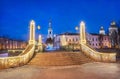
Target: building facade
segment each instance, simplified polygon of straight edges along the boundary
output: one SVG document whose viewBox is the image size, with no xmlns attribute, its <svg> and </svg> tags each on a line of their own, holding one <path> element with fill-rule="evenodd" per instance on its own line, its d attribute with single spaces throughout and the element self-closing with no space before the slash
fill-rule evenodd
<svg viewBox="0 0 120 79">
<path fill-rule="evenodd" d="M 14 49 L 24 49 L 27 45 L 27 43 L 23 41 L 19 40 L 15 40 L 3 37 L 0 37 L 0 50 Z"/>
<path fill-rule="evenodd" d="M 75 33 L 62 33 L 64 34 L 57 35 L 54 40 L 54 46 L 58 48 L 59 48 L 64 45 L 67 45 L 65 46 L 70 45 L 74 45 L 79 46 L 80 41 L 80 37 L 79 34 Z M 110 42 L 109 37 L 108 35 L 103 35 L 103 37 L 102 42 L 100 42 L 99 37 L 100 39 L 100 35 L 98 34 L 88 34 L 87 32 L 86 36 L 87 34 L 86 39 L 87 37 L 87 42 L 91 47 L 96 48 L 101 48 L 101 43 L 102 43 L 102 48 L 110 48 L 111 46 Z"/>
<path fill-rule="evenodd" d="M 118 28 L 115 22 L 113 22 L 115 21 L 111 22 L 109 29 L 108 27 L 109 33 L 110 34 L 106 34 L 104 29 L 102 25 L 101 29 L 100 27 L 99 34 L 86 33 L 86 37 L 88 45 L 89 45 L 94 48 L 99 48 L 97 49 L 102 48 L 110 48 L 113 46 L 111 45 L 116 45 L 118 38 L 117 40 L 118 34 L 117 36 L 118 32 Z M 64 33 L 62 34 L 56 35 L 56 37 L 54 39 L 54 46 L 58 48 L 62 47 L 60 46 L 65 46 L 66 45 L 67 46 L 72 44 L 78 46 L 79 46 L 80 40 L 80 35 L 77 33 Z M 79 45 L 76 45 L 77 44 Z"/>
</svg>

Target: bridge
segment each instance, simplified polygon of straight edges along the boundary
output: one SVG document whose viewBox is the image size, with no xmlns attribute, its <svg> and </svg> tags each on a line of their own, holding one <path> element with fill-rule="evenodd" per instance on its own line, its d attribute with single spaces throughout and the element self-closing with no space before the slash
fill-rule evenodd
<svg viewBox="0 0 120 79">
<path fill-rule="evenodd" d="M 116 53 L 106 53 L 98 52 L 90 47 L 91 46 L 87 45 L 86 39 L 85 28 L 85 23 L 83 22 L 80 23 L 80 46 L 81 52 L 77 53 L 72 53 L 74 52 L 68 53 L 67 52 L 61 53 L 62 52 L 58 53 L 52 53 L 54 54 L 48 53 L 50 54 L 46 53 L 37 54 L 35 55 L 37 56 L 33 57 L 35 53 L 34 54 L 35 46 L 35 22 L 32 20 L 30 23 L 30 34 L 29 43 L 26 48 L 26 49 L 22 51 L 22 53 L 17 56 L 12 57 L 8 57 L 0 58 L 0 69 L 5 68 L 15 67 L 24 65 L 28 63 L 28 64 L 32 65 L 36 65 L 37 62 L 37 65 L 42 66 L 40 65 L 45 66 L 57 66 L 64 65 L 62 66 L 67 65 L 77 65 L 84 62 L 81 61 L 88 62 L 86 61 L 91 61 L 108 62 L 116 62 Z M 43 47 L 39 48 L 41 49 Z M 43 45 L 39 45 L 41 46 Z"/>
<path fill-rule="evenodd" d="M 26 64 L 30 61 L 34 54 L 35 46 L 35 24 L 33 20 L 30 22 L 30 36 L 29 43 L 26 48 L 26 49 L 22 51 L 22 53 L 17 56 L 9 57 L 2 57 L 4 58 L 0 57 L 0 69 L 14 67 L 21 66 Z"/>
</svg>

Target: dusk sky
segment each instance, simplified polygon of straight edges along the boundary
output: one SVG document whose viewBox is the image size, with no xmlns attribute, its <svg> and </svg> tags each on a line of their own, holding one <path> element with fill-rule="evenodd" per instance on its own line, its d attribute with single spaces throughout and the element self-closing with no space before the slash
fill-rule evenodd
<svg viewBox="0 0 120 79">
<path fill-rule="evenodd" d="M 75 30 L 75 26 L 78 26 L 80 22 L 81 21 L 83 20 L 86 24 L 86 28 L 87 32 L 92 33 L 98 33 L 101 26 L 104 26 L 104 28 L 107 32 L 110 25 L 110 22 L 114 20 L 115 21 L 119 22 L 120 20 L 120 0 L 0 0 L 0 36 L 5 35 L 7 35 L 12 38 L 19 39 L 28 40 L 29 34 L 29 24 L 32 19 L 36 22 L 36 26 L 40 25 L 41 27 L 41 29 L 36 31 L 37 35 L 39 33 L 45 35 L 47 35 L 48 25 L 49 20 L 51 19 L 52 21 L 52 26 L 54 34 L 58 34 L 66 32 L 76 32 Z"/>
</svg>

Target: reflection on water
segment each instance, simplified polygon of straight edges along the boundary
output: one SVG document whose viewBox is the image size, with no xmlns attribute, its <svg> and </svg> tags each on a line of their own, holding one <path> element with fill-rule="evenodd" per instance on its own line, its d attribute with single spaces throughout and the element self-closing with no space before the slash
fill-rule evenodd
<svg viewBox="0 0 120 79">
<path fill-rule="evenodd" d="M 20 54 L 22 52 L 6 52 L 8 51 L 2 52 L 1 50 L 0 55 L 0 57 L 7 57 L 16 56 Z"/>
<path fill-rule="evenodd" d="M 0 53 L 0 57 L 8 57 L 8 53 L 2 53 L 1 55 Z"/>
</svg>

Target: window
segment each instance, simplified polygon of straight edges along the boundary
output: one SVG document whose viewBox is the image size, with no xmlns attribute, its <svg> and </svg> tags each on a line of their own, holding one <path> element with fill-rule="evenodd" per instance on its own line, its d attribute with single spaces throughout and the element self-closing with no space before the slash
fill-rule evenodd
<svg viewBox="0 0 120 79">
<path fill-rule="evenodd" d="M 74 43 L 74 39 L 73 37 L 73 41 Z"/>
<path fill-rule="evenodd" d="M 98 40 L 96 37 L 96 42 Z"/>
<path fill-rule="evenodd" d="M 71 39 L 69 39 L 69 42 L 71 42 Z"/>
<path fill-rule="evenodd" d="M 106 36 L 105 39 L 106 40 L 107 40 Z"/>
<path fill-rule="evenodd" d="M 77 41 L 78 41 L 77 37 L 76 40 Z"/>
<path fill-rule="evenodd" d="M 90 43 L 89 43 L 90 45 L 92 44 Z"/>
<path fill-rule="evenodd" d="M 60 38 L 58 38 L 58 41 L 60 41 Z"/>
</svg>

